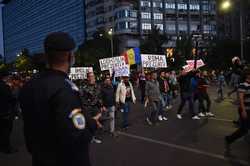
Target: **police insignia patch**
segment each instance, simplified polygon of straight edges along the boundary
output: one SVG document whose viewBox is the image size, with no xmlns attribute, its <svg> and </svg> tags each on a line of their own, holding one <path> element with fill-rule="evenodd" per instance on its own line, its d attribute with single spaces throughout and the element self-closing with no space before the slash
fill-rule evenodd
<svg viewBox="0 0 250 166">
<path fill-rule="evenodd" d="M 86 121 L 84 116 L 80 113 L 78 113 L 72 116 L 72 120 L 74 125 L 77 129 L 82 129 L 80 130 L 85 129 L 86 125 Z"/>
</svg>

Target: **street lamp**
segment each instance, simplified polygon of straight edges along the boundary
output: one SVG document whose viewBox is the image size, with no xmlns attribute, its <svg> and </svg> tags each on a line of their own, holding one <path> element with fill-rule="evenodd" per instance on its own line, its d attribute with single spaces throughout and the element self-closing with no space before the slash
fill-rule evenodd
<svg viewBox="0 0 250 166">
<path fill-rule="evenodd" d="M 110 34 L 111 40 L 111 52 L 112 58 L 114 56 L 113 45 L 113 29 L 111 28 L 108 32 L 109 36 Z"/>
<path fill-rule="evenodd" d="M 225 0 L 221 5 L 221 9 L 224 10 L 228 10 L 231 6 L 231 1 L 229 0 Z"/>
<path fill-rule="evenodd" d="M 243 12 L 242 10 L 243 6 L 242 7 L 243 2 L 240 0 L 239 4 L 240 2 L 240 38 L 241 54 L 241 60 L 244 61 L 244 43 L 243 28 Z M 230 0 L 224 0 L 221 5 L 221 9 L 224 11 L 226 11 L 230 9 L 232 5 L 232 4 Z"/>
</svg>

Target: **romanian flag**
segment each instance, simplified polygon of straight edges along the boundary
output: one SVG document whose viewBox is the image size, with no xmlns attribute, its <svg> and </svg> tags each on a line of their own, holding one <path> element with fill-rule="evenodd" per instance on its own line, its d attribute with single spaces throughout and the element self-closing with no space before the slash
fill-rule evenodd
<svg viewBox="0 0 250 166">
<path fill-rule="evenodd" d="M 134 48 L 130 49 L 124 52 L 123 55 L 125 58 L 125 60 L 127 64 L 132 65 L 141 63 L 141 59 L 140 50 L 139 48 Z"/>
</svg>

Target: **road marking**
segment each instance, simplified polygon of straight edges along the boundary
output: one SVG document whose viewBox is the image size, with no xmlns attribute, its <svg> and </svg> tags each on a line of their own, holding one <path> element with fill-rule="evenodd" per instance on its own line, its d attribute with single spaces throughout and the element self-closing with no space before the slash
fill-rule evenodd
<svg viewBox="0 0 250 166">
<path fill-rule="evenodd" d="M 196 149 L 183 146 L 178 145 L 165 142 L 156 140 L 149 138 L 144 137 L 135 135 L 122 132 L 118 132 L 119 135 L 121 135 L 132 138 L 136 139 L 153 143 L 158 144 L 165 146 L 166 146 L 180 150 L 191 152 L 198 154 L 203 155 L 214 158 L 220 159 L 226 161 L 240 163 L 238 164 L 249 166 L 249 162 L 247 161 L 238 159 L 228 158 L 222 155 L 216 154 L 211 153 Z"/>
<path fill-rule="evenodd" d="M 225 119 L 217 118 L 207 118 L 209 119 L 219 121 L 230 122 L 230 123 L 234 121 L 232 120 Z"/>
</svg>

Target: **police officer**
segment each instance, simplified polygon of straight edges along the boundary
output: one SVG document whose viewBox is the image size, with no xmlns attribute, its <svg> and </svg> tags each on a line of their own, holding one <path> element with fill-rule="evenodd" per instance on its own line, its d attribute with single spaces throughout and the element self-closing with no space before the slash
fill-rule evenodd
<svg viewBox="0 0 250 166">
<path fill-rule="evenodd" d="M 89 157 L 89 143 L 92 137 L 91 134 L 98 126 L 101 114 L 97 114 L 96 116 L 90 118 L 82 107 L 78 88 L 74 83 L 70 81 L 67 74 L 74 61 L 74 57 L 72 51 L 75 47 L 75 42 L 67 33 L 59 32 L 48 34 L 44 42 L 45 53 L 47 56 L 47 60 L 49 68 L 33 77 L 22 89 L 20 95 L 20 103 L 23 115 L 24 123 L 24 133 L 26 141 L 27 149 L 31 153 L 32 157 L 33 166 L 57 166 L 82 165 L 87 166 L 91 165 Z"/>
<path fill-rule="evenodd" d="M 0 151 L 4 153 L 10 153 L 17 152 L 11 146 L 10 142 L 10 138 L 13 126 L 14 115 L 13 108 L 12 106 L 15 105 L 16 100 L 12 94 L 11 89 L 4 80 L 6 77 L 7 79 L 8 73 L 6 72 L 1 72 L 0 75 L 0 119 Z"/>
</svg>

